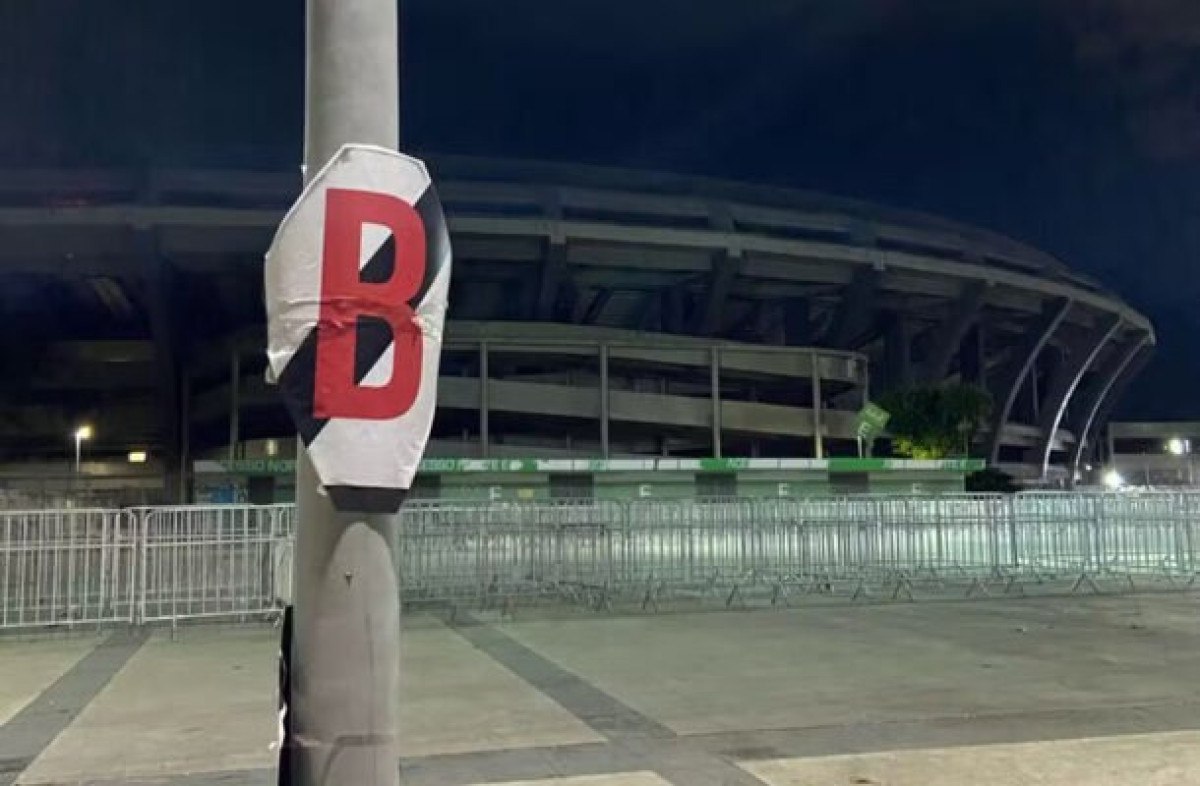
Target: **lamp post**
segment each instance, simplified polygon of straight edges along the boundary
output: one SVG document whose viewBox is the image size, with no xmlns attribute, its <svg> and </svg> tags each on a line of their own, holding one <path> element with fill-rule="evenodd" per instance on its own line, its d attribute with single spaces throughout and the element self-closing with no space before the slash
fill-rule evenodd
<svg viewBox="0 0 1200 786">
<path fill-rule="evenodd" d="M 294 550 L 294 607 L 290 669 L 289 748 L 280 781 L 292 786 L 399 786 L 399 656 L 400 622 L 398 559 L 399 520 L 396 515 L 372 514 L 358 515 L 335 510 L 330 497 L 321 487 L 313 461 L 302 442 L 298 444 L 296 492 L 297 529 Z M 305 151 L 305 179 L 312 180 L 345 143 L 370 144 L 393 150 L 399 143 L 399 21 L 397 0 L 307 0 Z"/>
<path fill-rule="evenodd" d="M 91 426 L 86 424 L 78 427 L 74 432 L 75 454 L 75 475 L 81 474 L 82 443 L 87 440 L 91 439 L 93 435 L 93 430 Z"/>
<path fill-rule="evenodd" d="M 1194 485 L 1193 468 L 1191 457 L 1191 451 L 1190 440 L 1175 437 L 1170 439 L 1167 444 L 1167 451 L 1172 455 L 1178 457 L 1185 462 L 1187 471 L 1186 480 L 1189 486 Z"/>
</svg>

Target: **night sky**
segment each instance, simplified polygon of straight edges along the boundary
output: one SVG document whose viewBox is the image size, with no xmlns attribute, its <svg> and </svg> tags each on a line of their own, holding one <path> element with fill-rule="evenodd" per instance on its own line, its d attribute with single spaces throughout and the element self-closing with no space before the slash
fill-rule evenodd
<svg viewBox="0 0 1200 786">
<path fill-rule="evenodd" d="M 629 166 L 791 185 L 925 210 L 995 229 L 1043 248 L 1105 283 L 1156 321 L 1160 351 L 1127 398 L 1124 416 L 1200 419 L 1200 280 L 1200 2 L 1193 0 L 747 0 L 405 0 L 403 118 L 405 148 L 416 152 L 511 156 Z M 0 166 L 214 166 L 279 169 L 298 165 L 303 108 L 303 1 L 289 0 L 0 0 Z"/>
</svg>

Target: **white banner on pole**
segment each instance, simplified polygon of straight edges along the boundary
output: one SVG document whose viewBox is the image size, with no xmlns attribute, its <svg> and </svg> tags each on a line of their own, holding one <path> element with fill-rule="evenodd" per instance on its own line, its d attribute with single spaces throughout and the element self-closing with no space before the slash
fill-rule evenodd
<svg viewBox="0 0 1200 786">
<path fill-rule="evenodd" d="M 265 260 L 269 377 L 279 385 L 285 403 L 311 457 L 321 483 L 338 509 L 371 512 L 395 512 L 412 482 L 427 443 L 436 404 L 436 384 L 451 268 L 451 249 L 443 211 L 423 162 L 381 147 L 346 144 L 311 181 L 281 223 Z"/>
</svg>

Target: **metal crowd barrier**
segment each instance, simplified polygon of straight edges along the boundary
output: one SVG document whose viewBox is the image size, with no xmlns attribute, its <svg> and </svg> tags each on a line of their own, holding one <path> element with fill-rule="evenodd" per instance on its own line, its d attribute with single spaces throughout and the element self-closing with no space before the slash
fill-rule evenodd
<svg viewBox="0 0 1200 786">
<path fill-rule="evenodd" d="M 289 587 L 280 584 L 280 553 L 291 554 L 293 506 L 189 506 L 135 509 L 130 511 L 139 523 L 139 554 L 137 620 L 147 623 L 185 619 L 223 618 L 246 619 L 278 611 Z"/>
<path fill-rule="evenodd" d="M 1200 493 L 1160 492 L 1129 494 L 1024 493 L 1013 496 L 974 495 L 662 501 L 573 501 L 562 503 L 415 501 L 403 509 L 400 560 L 402 600 L 407 604 L 505 611 L 535 602 L 601 609 L 621 607 L 656 610 L 663 606 L 785 604 L 799 598 L 917 597 L 958 592 L 971 596 L 1018 592 L 1189 587 L 1195 581 L 1200 540 Z M 290 598 L 294 509 L 290 506 L 230 505 L 91 510 L 0 512 L 0 629 L 116 623 L 144 624 L 205 619 L 248 620 L 275 616 Z"/>
<path fill-rule="evenodd" d="M 0 512 L 0 629 L 128 622 L 134 621 L 138 546 L 135 518 L 124 511 L 89 509 Z"/>
</svg>

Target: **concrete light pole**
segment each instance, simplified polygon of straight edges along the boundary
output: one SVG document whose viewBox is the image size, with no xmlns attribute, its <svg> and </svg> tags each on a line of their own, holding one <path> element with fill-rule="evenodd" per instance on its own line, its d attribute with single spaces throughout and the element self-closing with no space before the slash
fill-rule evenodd
<svg viewBox="0 0 1200 786">
<path fill-rule="evenodd" d="M 73 435 L 74 439 L 75 453 L 74 470 L 76 475 L 81 474 L 82 456 L 82 446 L 83 442 L 91 438 L 93 433 L 91 425 L 84 425 L 77 428 Z"/>
<path fill-rule="evenodd" d="M 328 496 L 322 491 L 310 457 L 301 442 L 298 451 L 296 490 L 297 510 L 290 679 L 290 783 L 306 786 L 377 786 L 399 783 L 398 750 L 398 713 L 400 612 L 397 558 L 398 516 L 351 514 L 335 511 Z M 344 143 L 363 143 L 396 149 L 399 136 L 398 0 L 307 0 L 306 68 L 305 177 L 311 179 Z"/>
</svg>

